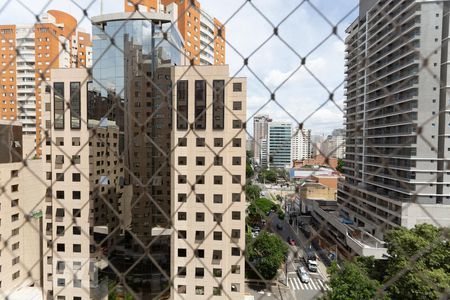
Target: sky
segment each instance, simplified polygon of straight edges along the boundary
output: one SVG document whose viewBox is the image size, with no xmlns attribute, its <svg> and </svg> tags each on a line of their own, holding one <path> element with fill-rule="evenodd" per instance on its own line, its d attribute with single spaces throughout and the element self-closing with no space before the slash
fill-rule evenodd
<svg viewBox="0 0 450 300">
<path fill-rule="evenodd" d="M 248 131 L 252 133 L 253 116 L 257 114 L 269 114 L 274 121 L 288 121 L 294 124 L 303 123 L 303 127 L 312 130 L 312 134 L 329 134 L 334 129 L 343 127 L 344 74 L 345 54 L 345 30 L 357 16 L 358 0 L 255 0 L 251 1 L 239 0 L 200 0 L 203 10 L 225 23 L 227 40 L 226 59 L 232 76 L 248 77 L 248 97 L 247 101 L 248 119 Z M 65 11 L 76 17 L 83 28 L 90 31 L 90 17 L 100 14 L 101 0 L 5 0 L 0 2 L 0 24 L 27 24 L 36 22 L 35 16 L 50 9 L 57 9 Z M 123 10 L 123 0 L 103 0 L 103 13 L 118 12 Z M 274 27 L 278 28 L 278 36 L 274 36 Z M 337 24 L 337 35 L 331 33 Z M 244 65 L 244 58 L 248 58 L 248 66 Z M 332 93 L 334 102 L 328 101 Z M 82 15 L 85 8 L 88 16 Z M 273 94 L 276 101 L 271 100 Z"/>
</svg>

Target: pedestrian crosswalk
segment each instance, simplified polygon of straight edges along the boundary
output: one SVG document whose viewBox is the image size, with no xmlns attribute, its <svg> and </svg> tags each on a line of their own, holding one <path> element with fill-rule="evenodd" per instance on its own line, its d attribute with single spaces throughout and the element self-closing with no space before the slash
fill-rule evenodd
<svg viewBox="0 0 450 300">
<path fill-rule="evenodd" d="M 315 278 L 311 278 L 309 282 L 308 283 L 304 283 L 296 276 L 297 277 L 292 277 L 288 278 L 289 287 L 294 290 L 325 290 L 329 289 L 328 284 L 321 280 L 322 279 Z"/>
</svg>

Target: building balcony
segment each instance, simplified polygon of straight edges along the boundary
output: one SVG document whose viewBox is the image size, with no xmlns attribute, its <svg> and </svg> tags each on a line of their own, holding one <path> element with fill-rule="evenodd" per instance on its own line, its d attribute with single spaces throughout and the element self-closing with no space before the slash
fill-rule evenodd
<svg viewBox="0 0 450 300">
<path fill-rule="evenodd" d="M 338 212 L 334 211 L 330 212 L 323 210 L 317 203 L 313 203 L 313 209 L 312 216 L 320 220 L 318 222 L 326 222 L 326 227 L 332 235 L 339 236 L 345 236 L 344 240 L 338 239 L 343 243 L 344 243 L 349 247 L 357 254 L 361 256 L 372 256 L 378 259 L 386 258 L 387 253 L 387 249 L 384 242 L 376 238 L 362 229 L 355 226 L 352 221 L 342 216 L 339 216 Z"/>
</svg>

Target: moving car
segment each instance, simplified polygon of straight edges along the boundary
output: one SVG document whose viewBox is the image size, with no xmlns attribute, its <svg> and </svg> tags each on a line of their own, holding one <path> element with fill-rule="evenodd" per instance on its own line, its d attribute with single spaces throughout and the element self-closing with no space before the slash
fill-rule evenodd
<svg viewBox="0 0 450 300">
<path fill-rule="evenodd" d="M 303 266 L 299 266 L 297 270 L 298 275 L 301 281 L 302 282 L 308 284 L 310 280 L 310 277 L 308 273 Z"/>
<path fill-rule="evenodd" d="M 316 255 L 314 251 L 308 251 L 304 257 L 305 261 L 305 263 L 309 271 L 313 272 L 317 272 L 318 268 L 317 259 Z"/>
</svg>

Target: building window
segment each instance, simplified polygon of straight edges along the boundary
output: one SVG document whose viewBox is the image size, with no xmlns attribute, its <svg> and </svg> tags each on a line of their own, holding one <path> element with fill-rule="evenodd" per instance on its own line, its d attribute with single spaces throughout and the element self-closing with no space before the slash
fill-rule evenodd
<svg viewBox="0 0 450 300">
<path fill-rule="evenodd" d="M 81 235 L 81 227 L 79 226 L 73 226 L 72 231 L 73 231 L 73 235 Z"/>
<path fill-rule="evenodd" d="M 177 271 L 178 276 L 186 276 L 186 267 L 178 267 L 178 273 Z"/>
<path fill-rule="evenodd" d="M 64 197 L 64 191 L 56 191 L 56 198 L 58 199 L 62 199 L 63 201 Z"/>
<path fill-rule="evenodd" d="M 239 175 L 232 175 L 232 183 L 235 184 L 241 184 L 241 176 Z"/>
<path fill-rule="evenodd" d="M 221 288 L 220 286 L 218 287 L 213 287 L 213 296 L 221 296 Z"/>
<path fill-rule="evenodd" d="M 74 279 L 73 282 L 73 287 L 76 288 L 81 288 L 82 282 L 80 279 Z"/>
<path fill-rule="evenodd" d="M 222 213 L 214 213 L 213 216 L 213 221 L 219 223 L 223 222 L 222 221 Z"/>
<path fill-rule="evenodd" d="M 17 170 L 12 170 L 11 173 L 11 178 L 13 178 L 18 177 L 19 171 Z"/>
<path fill-rule="evenodd" d="M 186 285 L 178 285 L 177 288 L 177 293 L 180 294 L 186 294 Z"/>
<path fill-rule="evenodd" d="M 178 165 L 187 165 L 187 157 L 185 156 L 182 156 L 178 157 Z"/>
<path fill-rule="evenodd" d="M 183 193 L 179 193 L 178 196 L 178 202 L 186 202 L 187 200 L 187 194 Z"/>
<path fill-rule="evenodd" d="M 205 195 L 203 194 L 196 194 L 196 202 L 199 203 L 204 203 L 205 201 Z"/>
<path fill-rule="evenodd" d="M 233 101 L 233 110 L 239 111 L 242 110 L 242 102 L 240 101 Z"/>
<path fill-rule="evenodd" d="M 196 157 L 196 165 L 199 166 L 204 166 L 205 164 L 205 157 Z"/>
<path fill-rule="evenodd" d="M 214 138 L 214 147 L 223 147 L 223 138 Z"/>
<path fill-rule="evenodd" d="M 239 138 L 233 138 L 233 139 L 232 143 L 233 147 L 241 147 L 241 139 Z"/>
<path fill-rule="evenodd" d="M 232 220 L 240 220 L 241 218 L 241 213 L 238 211 L 232 211 Z"/>
<path fill-rule="evenodd" d="M 205 138 L 196 138 L 196 147 L 205 147 Z"/>
<path fill-rule="evenodd" d="M 241 157 L 233 157 L 232 160 L 232 165 L 241 165 Z"/>
<path fill-rule="evenodd" d="M 54 85 L 54 129 L 64 129 L 64 83 L 62 82 L 55 82 Z"/>
<path fill-rule="evenodd" d="M 213 202 L 216 203 L 223 203 L 223 195 L 221 194 L 214 194 L 213 197 Z"/>
<path fill-rule="evenodd" d="M 195 268 L 195 277 L 204 277 L 204 268 Z"/>
<path fill-rule="evenodd" d="M 56 173 L 56 181 L 64 181 L 64 173 Z"/>
<path fill-rule="evenodd" d="M 196 231 L 195 234 L 195 241 L 203 241 L 205 237 L 205 232 L 203 231 Z"/>
<path fill-rule="evenodd" d="M 60 252 L 65 252 L 65 244 L 61 243 L 58 243 L 57 246 L 57 251 Z"/>
<path fill-rule="evenodd" d="M 72 176 L 72 181 L 75 182 L 80 182 L 81 180 L 81 174 L 79 173 L 73 173 Z"/>
<path fill-rule="evenodd" d="M 80 144 L 80 138 L 78 137 L 73 137 L 72 140 L 72 146 L 80 146 L 81 142 Z"/>
<path fill-rule="evenodd" d="M 238 129 L 242 128 L 242 121 L 240 120 L 233 120 L 232 125 L 232 126 L 234 129 Z"/>
<path fill-rule="evenodd" d="M 178 230 L 178 239 L 186 239 L 187 237 L 187 231 L 185 230 Z"/>
<path fill-rule="evenodd" d="M 195 294 L 198 295 L 204 295 L 204 287 L 202 286 L 196 286 L 195 289 Z"/>
<path fill-rule="evenodd" d="M 177 83 L 177 129 L 180 130 L 187 130 L 188 128 L 188 81 L 186 80 L 179 80 Z"/>
<path fill-rule="evenodd" d="M 64 287 L 65 285 L 65 279 L 63 278 L 58 278 L 57 281 L 57 286 Z"/>
<path fill-rule="evenodd" d="M 11 192 L 18 192 L 19 188 L 19 185 L 17 184 L 13 185 L 11 187 Z"/>
<path fill-rule="evenodd" d="M 81 127 L 81 101 L 80 86 L 80 82 L 71 82 L 70 85 L 70 108 L 71 128 L 74 129 L 80 129 Z"/>
<path fill-rule="evenodd" d="M 73 244 L 73 252 L 76 253 L 80 253 L 81 251 L 81 244 Z"/>
<path fill-rule="evenodd" d="M 240 248 L 236 247 L 232 247 L 231 251 L 231 255 L 234 256 L 240 256 L 241 254 Z"/>
<path fill-rule="evenodd" d="M 214 176 L 214 184 L 221 185 L 223 182 L 223 177 L 221 176 Z"/>
<path fill-rule="evenodd" d="M 178 147 L 186 147 L 187 145 L 187 138 L 178 138 Z"/>
<path fill-rule="evenodd" d="M 242 83 L 240 82 L 237 82 L 233 83 L 233 92 L 242 92 Z"/>
<path fill-rule="evenodd" d="M 205 214 L 201 212 L 197 212 L 196 215 L 196 221 L 199 222 L 204 222 L 205 218 Z"/>
<path fill-rule="evenodd" d="M 232 229 L 231 236 L 231 238 L 235 239 L 239 239 L 240 237 L 240 230 L 238 229 Z"/>
<path fill-rule="evenodd" d="M 186 257 L 187 255 L 187 250 L 184 248 L 179 248 L 178 251 L 178 257 Z"/>
<path fill-rule="evenodd" d="M 72 196 L 73 200 L 80 200 L 81 198 L 81 192 L 79 191 L 72 191 Z"/>
<path fill-rule="evenodd" d="M 213 234 L 213 239 L 219 241 L 223 240 L 222 239 L 222 232 L 220 231 L 214 231 Z"/>
<path fill-rule="evenodd" d="M 81 217 L 81 210 L 79 209 L 73 209 L 72 212 L 72 216 L 75 217 Z"/>
<path fill-rule="evenodd" d="M 178 212 L 178 220 L 183 221 L 185 221 L 187 219 L 187 215 L 186 212 Z"/>
<path fill-rule="evenodd" d="M 203 175 L 197 175 L 196 178 L 196 184 L 205 184 L 205 176 Z"/>
<path fill-rule="evenodd" d="M 63 164 L 64 162 L 64 155 L 56 155 L 55 158 L 55 163 L 58 164 Z"/>
<path fill-rule="evenodd" d="M 222 166 L 223 164 L 223 157 L 217 156 L 215 156 L 214 159 L 214 166 Z"/>
<path fill-rule="evenodd" d="M 71 163 L 74 164 L 80 164 L 80 155 L 72 155 L 72 158 Z"/>
<path fill-rule="evenodd" d="M 185 175 L 178 175 L 178 183 L 181 184 L 186 184 L 187 182 L 187 176 Z"/>
<path fill-rule="evenodd" d="M 231 292 L 240 292 L 240 284 L 238 283 L 232 283 L 231 286 Z"/>
<path fill-rule="evenodd" d="M 200 258 L 204 258 L 204 249 L 197 249 L 193 251 L 195 252 L 194 253 L 195 257 Z"/>
<path fill-rule="evenodd" d="M 213 80 L 213 129 L 217 129 L 219 130 L 224 129 L 224 121 L 225 109 L 224 111 L 225 105 L 224 101 L 225 93 L 225 81 L 223 80 Z"/>
<path fill-rule="evenodd" d="M 195 129 L 205 130 L 206 128 L 206 81 L 204 80 L 196 80 L 195 83 Z"/>
<path fill-rule="evenodd" d="M 218 268 L 213 268 L 213 276 L 216 277 L 222 277 L 222 269 Z"/>
</svg>

